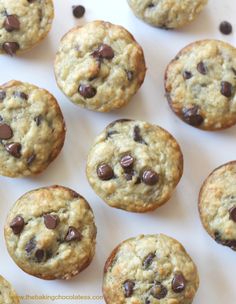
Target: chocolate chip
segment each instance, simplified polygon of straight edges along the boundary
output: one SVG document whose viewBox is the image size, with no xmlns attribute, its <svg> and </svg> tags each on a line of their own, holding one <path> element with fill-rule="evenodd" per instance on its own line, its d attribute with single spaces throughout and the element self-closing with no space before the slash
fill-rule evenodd
<svg viewBox="0 0 236 304">
<path fill-rule="evenodd" d="M 147 297 L 145 300 L 145 304 L 151 304 L 151 302 Z"/>
<path fill-rule="evenodd" d="M 22 147 L 20 143 L 16 143 L 12 142 L 13 143 L 6 144 L 5 147 L 6 151 L 14 157 L 16 158 L 20 158 L 21 156 L 21 149 Z"/>
<path fill-rule="evenodd" d="M 128 181 L 132 180 L 132 179 L 134 175 L 134 171 L 132 170 L 127 170 L 129 171 L 125 172 L 125 179 Z"/>
<path fill-rule="evenodd" d="M 149 253 L 145 258 L 143 262 L 143 265 L 145 269 L 148 268 L 151 264 L 156 255 L 153 253 Z"/>
<path fill-rule="evenodd" d="M 120 164 L 123 169 L 128 169 L 132 168 L 134 162 L 134 158 L 132 156 L 127 154 L 128 155 L 125 155 L 121 158 L 120 163 Z"/>
<path fill-rule="evenodd" d="M 219 29 L 222 34 L 228 35 L 232 33 L 232 26 L 228 21 L 224 21 L 220 23 Z"/>
<path fill-rule="evenodd" d="M 236 76 L 236 69 L 234 68 L 232 68 L 232 70 L 235 76 Z"/>
<path fill-rule="evenodd" d="M 180 272 L 179 272 L 175 274 L 173 279 L 172 282 L 172 290 L 176 293 L 180 293 L 185 290 L 186 285 L 186 281 L 182 273 Z"/>
<path fill-rule="evenodd" d="M 28 100 L 28 95 L 23 92 L 16 91 L 13 93 L 14 97 L 16 97 L 26 100 Z"/>
<path fill-rule="evenodd" d="M 30 254 L 36 247 L 36 242 L 35 238 L 33 238 L 26 244 L 25 248 L 25 252 L 26 250 L 27 254 Z"/>
<path fill-rule="evenodd" d="M 3 118 L 0 114 L 0 121 L 3 121 Z"/>
<path fill-rule="evenodd" d="M 75 227 L 71 226 L 70 226 L 68 230 L 67 234 L 65 238 L 65 241 L 69 242 L 72 241 L 80 241 L 82 239 L 82 235 L 81 234 Z"/>
<path fill-rule="evenodd" d="M 84 97 L 85 98 L 92 98 L 96 95 L 97 91 L 94 87 L 88 84 L 80 84 L 79 87 L 78 91 L 80 95 Z"/>
<path fill-rule="evenodd" d="M 27 0 L 29 3 L 33 3 L 37 1 L 38 0 Z"/>
<path fill-rule="evenodd" d="M 93 51 L 92 56 L 95 58 L 102 59 L 106 59 L 111 60 L 114 56 L 114 52 L 113 50 L 109 45 L 105 44 L 101 44 L 98 48 Z"/>
<path fill-rule="evenodd" d="M 132 81 L 134 77 L 134 73 L 131 71 L 126 71 L 128 80 L 131 81 Z"/>
<path fill-rule="evenodd" d="M 118 123 L 123 123 L 133 121 L 130 119 L 119 119 L 117 120 L 116 120 L 110 123 L 106 128 L 107 129 L 109 129 L 116 125 Z"/>
<path fill-rule="evenodd" d="M 6 92 L 4 91 L 0 91 L 0 102 L 4 100 L 6 97 Z"/>
<path fill-rule="evenodd" d="M 165 298 L 168 292 L 166 287 L 164 286 L 160 283 L 157 283 L 151 288 L 150 293 L 153 297 L 157 299 L 161 299 Z"/>
<path fill-rule="evenodd" d="M 228 98 L 232 96 L 232 84 L 226 81 L 222 81 L 221 84 L 221 94 L 226 97 Z"/>
<path fill-rule="evenodd" d="M 17 16 L 18 15 L 7 15 L 4 22 L 4 27 L 6 31 L 11 32 L 15 30 L 19 30 L 20 28 L 20 22 Z"/>
<path fill-rule="evenodd" d="M 199 62 L 201 63 L 198 63 L 197 68 L 198 72 L 204 75 L 208 74 L 207 73 L 207 69 L 204 63 L 203 62 Z"/>
<path fill-rule="evenodd" d="M 193 126 L 200 126 L 203 122 L 204 120 L 200 113 L 200 108 L 198 106 L 194 106 L 190 108 L 183 108 L 182 113 L 183 111 L 183 120 L 187 123 Z"/>
<path fill-rule="evenodd" d="M 152 3 L 147 6 L 149 8 L 153 8 L 155 5 Z"/>
<path fill-rule="evenodd" d="M 56 228 L 59 223 L 59 217 L 57 215 L 47 214 L 45 215 L 44 216 L 44 223 L 46 227 L 46 228 L 51 229 L 52 229 L 52 230 Z"/>
<path fill-rule="evenodd" d="M 25 223 L 23 217 L 19 215 L 17 216 L 11 221 L 10 226 L 10 227 L 15 235 L 17 235 L 21 233 L 24 228 Z"/>
<path fill-rule="evenodd" d="M 159 175 L 154 171 L 150 169 L 146 169 L 142 174 L 142 181 L 147 185 L 148 185 L 152 186 L 158 183 L 159 179 Z"/>
<path fill-rule="evenodd" d="M 119 133 L 116 131 L 108 131 L 107 134 L 106 139 L 110 137 L 112 137 L 112 135 L 117 134 Z"/>
<path fill-rule="evenodd" d="M 11 127 L 9 125 L 2 123 L 0 123 L 0 140 L 6 140 L 12 138 L 13 134 Z"/>
<path fill-rule="evenodd" d="M 135 141 L 142 144 L 146 144 L 146 143 L 142 137 L 140 133 L 140 129 L 139 126 L 135 126 L 134 128 L 133 137 L 134 141 Z"/>
<path fill-rule="evenodd" d="M 29 165 L 30 166 L 36 158 L 36 156 L 37 155 L 33 154 L 30 156 L 29 157 L 27 160 L 27 165 Z"/>
<path fill-rule="evenodd" d="M 72 9 L 74 17 L 78 18 L 82 18 L 84 16 L 85 12 L 85 7 L 81 5 L 76 5 L 72 6 Z"/>
<path fill-rule="evenodd" d="M 2 46 L 2 48 L 5 52 L 6 53 L 10 55 L 11 56 L 15 55 L 18 50 L 20 49 L 20 45 L 16 42 L 4 42 Z"/>
<path fill-rule="evenodd" d="M 114 173 L 113 170 L 110 165 L 106 164 L 102 164 L 98 166 L 97 170 L 97 174 L 100 179 L 106 181 L 112 179 L 114 177 Z"/>
<path fill-rule="evenodd" d="M 42 115 L 39 115 L 35 117 L 34 120 L 35 121 L 37 126 L 39 126 L 41 123 L 43 119 Z"/>
<path fill-rule="evenodd" d="M 192 78 L 192 76 L 193 76 L 191 72 L 187 71 L 184 71 L 183 74 L 184 79 L 187 79 L 185 80 Z"/>
<path fill-rule="evenodd" d="M 37 251 L 36 249 L 35 256 L 37 260 L 37 262 L 42 262 L 44 258 L 45 254 L 44 250 L 40 249 L 38 249 Z"/>
<path fill-rule="evenodd" d="M 228 217 L 236 223 L 236 207 L 232 207 L 229 211 L 230 216 Z"/>
<path fill-rule="evenodd" d="M 124 289 L 124 294 L 126 298 L 131 297 L 133 293 L 135 285 L 136 284 L 132 281 L 130 280 L 126 280 L 128 281 L 125 281 L 123 285 Z"/>
</svg>

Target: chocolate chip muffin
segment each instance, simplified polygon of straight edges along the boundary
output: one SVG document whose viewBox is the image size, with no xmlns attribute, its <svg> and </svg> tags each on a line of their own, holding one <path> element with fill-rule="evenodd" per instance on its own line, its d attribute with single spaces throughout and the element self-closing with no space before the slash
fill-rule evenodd
<svg viewBox="0 0 236 304">
<path fill-rule="evenodd" d="M 89 153 L 87 163 L 87 177 L 92 187 L 99 196 L 110 206 L 134 212 L 145 212 L 153 210 L 157 208 L 168 200 L 179 181 L 182 175 L 183 169 L 183 157 L 179 146 L 175 139 L 166 131 L 159 127 L 146 122 L 123 119 L 111 123 L 96 139 Z"/>
<path fill-rule="evenodd" d="M 168 66 L 165 75 L 165 83 L 166 95 L 170 106 L 176 115 L 189 125 L 205 130 L 217 130 L 227 128 L 235 124 L 236 120 L 236 49 L 227 43 L 216 40 L 203 40 L 190 44 L 178 53 Z"/>
<path fill-rule="evenodd" d="M 19 299 L 16 293 L 13 289 L 10 283 L 1 276 L 0 277 L 0 304 L 20 304 Z"/>
<path fill-rule="evenodd" d="M 86 200 L 73 190 L 60 186 L 53 186 L 42 188 L 28 192 L 18 200 L 9 213 L 5 226 L 5 239 L 9 253 L 17 265 L 24 271 L 32 275 L 40 278 L 49 280 L 54 279 L 69 279 L 79 273 L 89 265 L 95 253 L 96 229 L 93 213 L 89 205 Z"/>
<path fill-rule="evenodd" d="M 55 98 L 47 91 L 30 84 L 17 81 L 10 81 L 0 87 L 0 174 L 6 176 L 12 177 L 29 176 L 42 172 L 56 157 L 59 153 L 64 143 L 65 135 L 65 126 L 63 116 Z"/>
<path fill-rule="evenodd" d="M 236 251 L 236 188 L 235 184 L 236 174 L 236 160 L 223 165 L 212 172 L 205 181 L 201 188 L 199 196 L 199 211 L 203 226 L 212 238 L 221 245 L 227 246 Z"/>
<path fill-rule="evenodd" d="M 178 28 L 187 24 L 193 21 L 204 8 L 208 1 L 206 0 L 183 0 L 179 1 L 173 0 L 128 0 L 128 3 L 133 11 L 135 15 L 144 21 L 154 26 L 167 29 L 171 29 Z"/>
<path fill-rule="evenodd" d="M 142 49 L 127 30 L 120 26 L 102 21 L 93 21 L 81 27 L 77 27 L 69 31 L 62 39 L 56 56 L 55 65 L 55 73 L 57 82 L 59 87 L 68 98 L 74 103 L 91 110 L 105 112 L 121 107 L 128 103 L 131 98 L 140 87 L 144 80 L 146 70 L 144 57 Z"/>
<path fill-rule="evenodd" d="M 54 15 L 54 9 L 52 0 L 42 0 L 44 1 L 36 0 L 0 0 L 0 54 L 5 53 L 13 56 L 13 55 L 30 49 L 41 41 L 48 33 L 50 31 Z"/>
<path fill-rule="evenodd" d="M 128 239 L 115 248 L 106 262 L 104 271 L 103 290 L 104 297 L 107 304 L 124 304 L 128 303 L 143 304 L 191 304 L 198 288 L 199 282 L 197 268 L 181 244 L 174 239 L 162 234 L 157 235 L 142 235 L 135 238 Z"/>
</svg>

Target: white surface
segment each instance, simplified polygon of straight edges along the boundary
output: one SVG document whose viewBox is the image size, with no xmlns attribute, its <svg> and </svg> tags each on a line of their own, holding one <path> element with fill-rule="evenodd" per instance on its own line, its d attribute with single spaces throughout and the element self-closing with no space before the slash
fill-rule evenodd
<svg viewBox="0 0 236 304">
<path fill-rule="evenodd" d="M 198 216 L 197 203 L 198 191 L 202 182 L 212 169 L 223 163 L 236 158 L 236 143 L 235 139 L 236 127 L 216 133 L 204 132 L 193 128 L 180 121 L 170 110 L 164 97 L 163 78 L 165 67 L 181 48 L 192 41 L 204 38 L 218 38 L 236 44 L 235 35 L 223 36 L 218 29 L 219 23 L 225 19 L 232 22 L 236 33 L 235 11 L 236 2 L 231 0 L 210 0 L 207 8 L 194 23 L 178 31 L 169 31 L 153 28 L 134 17 L 125 0 L 83 0 L 55 0 L 56 16 L 52 31 L 47 39 L 35 49 L 18 58 L 0 57 L 0 83 L 13 79 L 30 82 L 47 89 L 56 96 L 63 110 L 68 130 L 64 149 L 55 162 L 41 175 L 31 179 L 18 179 L 0 178 L 0 216 L 1 224 L 0 249 L 0 273 L 11 281 L 20 295 L 58 295 L 101 295 L 102 272 L 104 263 L 110 252 L 118 243 L 127 238 L 142 233 L 165 233 L 181 241 L 198 266 L 200 277 L 200 288 L 193 304 L 236 304 L 235 275 L 235 263 L 236 253 L 225 247 L 216 244 L 203 229 Z M 110 208 L 97 197 L 89 186 L 85 174 L 86 156 L 95 136 L 111 121 L 122 117 L 146 120 L 164 127 L 176 137 L 183 150 L 185 165 L 183 178 L 171 200 L 157 211 L 147 214 L 134 214 Z M 73 188 L 87 198 L 94 210 L 98 231 L 97 252 L 91 266 L 71 281 L 44 281 L 27 275 L 16 266 L 8 255 L 3 238 L 3 227 L 6 215 L 16 199 L 28 190 L 51 184 L 61 184 Z M 144 49 L 148 71 L 144 85 L 128 106 L 116 112 L 104 114 L 90 112 L 70 103 L 57 88 L 53 72 L 53 61 L 61 36 L 72 27 L 94 19 L 102 19 L 125 26 L 136 38 Z M 73 19 L 70 6 L 76 3 L 84 4 L 87 10 L 84 18 L 80 20 Z M 56 303 L 60 304 L 87 303 L 104 303 L 104 301 L 71 300 L 45 301 L 29 300 L 21 303 Z"/>
</svg>

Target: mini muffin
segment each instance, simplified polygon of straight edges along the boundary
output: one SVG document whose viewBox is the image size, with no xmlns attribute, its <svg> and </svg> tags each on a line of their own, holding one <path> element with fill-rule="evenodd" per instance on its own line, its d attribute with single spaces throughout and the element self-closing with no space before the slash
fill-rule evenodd
<svg viewBox="0 0 236 304">
<path fill-rule="evenodd" d="M 103 292 L 105 300 L 107 304 L 129 304 L 133 303 L 138 304 L 191 304 L 199 285 L 198 271 L 195 265 L 181 244 L 174 239 L 162 234 L 156 235 L 142 235 L 135 238 L 128 239 L 116 247 L 109 257 L 105 265 L 103 284 Z"/>
<path fill-rule="evenodd" d="M 175 58 L 171 62 L 167 68 L 165 76 L 165 84 L 166 94 L 169 104 L 173 111 L 178 117 L 191 126 L 205 130 L 216 130 L 228 128 L 236 123 L 236 49 L 227 43 L 216 40 L 204 40 L 192 43 L 179 52 Z"/>
<path fill-rule="evenodd" d="M 6 176 L 13 177 L 17 177 L 34 175 L 43 171 L 57 156 L 63 147 L 65 136 L 65 125 L 62 113 L 56 100 L 48 91 L 39 88 L 31 84 L 25 83 L 18 81 L 10 81 L 0 87 L 0 174 Z"/>
<path fill-rule="evenodd" d="M 183 0 L 179 1 L 173 0 L 128 0 L 128 3 L 133 11 L 135 15 L 147 23 L 157 27 L 168 29 L 172 29 L 181 27 L 193 21 L 204 8 L 208 1 L 206 0 Z"/>
<path fill-rule="evenodd" d="M 44 1 L 36 0 L 0 0 L 0 54 L 5 53 L 13 56 L 14 54 L 23 52 L 33 47 L 46 37 L 51 28 L 54 15 L 54 9 L 52 0 L 42 0 Z"/>
<path fill-rule="evenodd" d="M 167 201 L 181 178 L 183 170 L 183 158 L 181 150 L 175 139 L 166 131 L 160 127 L 151 124 L 146 122 L 123 119 L 111 123 L 96 139 L 89 153 L 87 163 L 87 176 L 90 184 L 97 194 L 110 206 L 134 212 L 146 212 L 156 209 Z"/>
<path fill-rule="evenodd" d="M 209 235 L 218 243 L 228 247 L 236 251 L 236 187 L 235 183 L 236 175 L 236 161 L 232 161 L 221 166 L 213 171 L 208 177 L 203 184 L 199 196 L 199 211 L 202 223 Z"/>
<path fill-rule="evenodd" d="M 55 74 L 58 86 L 67 97 L 74 103 L 91 110 L 105 112 L 119 108 L 127 104 L 143 83 L 146 71 L 144 56 L 142 49 L 131 34 L 123 27 L 102 21 L 93 21 L 81 27 L 72 28 L 62 39 L 56 56 L 55 65 Z"/>
<path fill-rule="evenodd" d="M 9 254 L 20 268 L 27 273 L 40 278 L 48 280 L 57 279 L 69 279 L 76 275 L 88 266 L 92 260 L 95 252 L 96 234 L 96 228 L 93 213 L 89 205 L 86 200 L 73 190 L 60 186 L 52 186 L 31 191 L 19 198 L 9 213 L 5 226 L 5 239 Z"/>
<path fill-rule="evenodd" d="M 1 276 L 0 277 L 0 304 L 20 304 L 19 299 L 16 293 L 12 287 L 10 283 Z"/>
</svg>

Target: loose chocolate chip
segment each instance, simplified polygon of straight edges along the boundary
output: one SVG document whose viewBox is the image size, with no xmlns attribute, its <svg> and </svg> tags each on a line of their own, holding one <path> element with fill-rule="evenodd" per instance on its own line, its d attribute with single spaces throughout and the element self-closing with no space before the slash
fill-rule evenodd
<svg viewBox="0 0 236 304">
<path fill-rule="evenodd" d="M 128 281 L 125 281 L 123 285 L 124 289 L 124 294 L 126 298 L 131 297 L 133 293 L 135 285 L 136 284 L 132 281 L 130 280 L 126 280 Z"/>
<path fill-rule="evenodd" d="M 6 144 L 5 147 L 6 151 L 14 157 L 16 158 L 20 158 L 21 156 L 21 149 L 22 147 L 20 143 L 16 143 L 12 142 L 13 143 Z"/>
<path fill-rule="evenodd" d="M 2 46 L 3 50 L 8 54 L 11 56 L 15 55 L 18 50 L 19 50 L 20 46 L 17 42 L 4 42 Z"/>
<path fill-rule="evenodd" d="M 56 228 L 59 223 L 59 217 L 57 215 L 47 214 L 45 215 L 44 216 L 44 223 L 46 227 L 46 228 L 51 229 L 52 229 L 52 230 Z"/>
<path fill-rule="evenodd" d="M 164 286 L 160 283 L 157 283 L 152 287 L 150 292 L 153 297 L 157 299 L 161 299 L 165 298 L 168 292 L 166 287 Z"/>
<path fill-rule="evenodd" d="M 35 256 L 37 260 L 37 262 L 42 262 L 44 258 L 45 254 L 44 250 L 40 249 L 38 249 L 37 251 L 36 249 Z"/>
<path fill-rule="evenodd" d="M 142 137 L 140 133 L 140 129 L 139 126 L 135 126 L 134 128 L 133 137 L 134 141 L 135 141 L 142 144 L 146 144 L 146 143 Z"/>
<path fill-rule="evenodd" d="M 17 216 L 11 221 L 10 226 L 10 227 L 15 235 L 17 235 L 21 233 L 23 229 L 25 224 L 24 220 L 22 216 L 19 215 Z"/>
<path fill-rule="evenodd" d="M 142 181 L 147 185 L 148 185 L 152 186 L 158 183 L 159 179 L 159 175 L 154 171 L 150 169 L 147 169 L 143 171 L 142 176 Z"/>
<path fill-rule="evenodd" d="M 6 140 L 12 138 L 13 134 L 11 127 L 9 125 L 2 123 L 0 123 L 0 140 Z"/>
<path fill-rule="evenodd" d="M 84 16 L 85 12 L 85 7 L 81 5 L 76 5 L 72 6 L 72 9 L 74 17 L 78 18 L 82 18 Z"/>
<path fill-rule="evenodd" d="M 232 84 L 226 81 L 222 81 L 221 84 L 221 94 L 226 97 L 228 98 L 232 96 Z"/>
<path fill-rule="evenodd" d="M 128 80 L 131 81 L 133 80 L 134 74 L 132 71 L 126 71 Z"/>
<path fill-rule="evenodd" d="M 13 93 L 14 97 L 16 97 L 26 100 L 28 99 L 28 95 L 23 92 L 16 91 Z"/>
<path fill-rule="evenodd" d="M 120 163 L 121 167 L 126 170 L 127 169 L 133 168 L 132 167 L 134 162 L 134 158 L 130 155 L 129 154 L 125 155 L 121 158 Z"/>
<path fill-rule="evenodd" d="M 42 115 L 39 115 L 35 117 L 34 120 L 35 121 L 37 126 L 39 126 L 41 123 L 43 118 Z"/>
<path fill-rule="evenodd" d="M 19 30 L 20 28 L 20 22 L 17 16 L 18 15 L 7 15 L 4 22 L 4 27 L 6 31 L 11 32 L 15 30 Z"/>
<path fill-rule="evenodd" d="M 98 166 L 97 170 L 97 174 L 100 179 L 106 181 L 112 179 L 114 177 L 114 173 L 113 170 L 110 165 L 106 164 L 102 164 Z"/>
<path fill-rule="evenodd" d="M 151 264 L 156 255 L 153 253 L 149 253 L 145 258 L 143 262 L 143 265 L 145 269 L 148 268 Z"/>
<path fill-rule="evenodd" d="M 33 154 L 27 159 L 27 165 L 29 165 L 30 166 L 36 158 L 36 156 L 37 155 Z"/>
<path fill-rule="evenodd" d="M 6 96 L 6 92 L 4 91 L 0 91 L 0 102 L 4 100 Z"/>
<path fill-rule="evenodd" d="M 33 238 L 31 239 L 30 240 L 27 244 L 26 243 L 25 250 L 29 255 L 36 247 L 36 242 L 35 238 Z"/>
<path fill-rule="evenodd" d="M 236 223 L 236 207 L 232 207 L 229 211 L 230 216 L 228 217 Z"/>
<path fill-rule="evenodd" d="M 231 34 L 232 32 L 232 26 L 229 22 L 225 21 L 223 21 L 222 23 L 221 21 L 219 28 L 221 33 L 227 35 Z"/>
<path fill-rule="evenodd" d="M 201 63 L 198 63 L 197 68 L 198 72 L 204 75 L 208 74 L 207 73 L 207 69 L 204 63 L 203 62 L 199 62 Z"/>
<path fill-rule="evenodd" d="M 70 226 L 68 230 L 67 234 L 65 238 L 65 241 L 69 242 L 72 241 L 80 241 L 82 238 L 82 236 L 80 232 L 75 227 L 71 226 Z"/>
<path fill-rule="evenodd" d="M 185 80 L 192 78 L 192 76 L 193 76 L 191 72 L 187 71 L 184 71 L 183 74 L 184 79 L 187 79 Z"/>
<path fill-rule="evenodd" d="M 200 113 L 200 108 L 198 106 L 194 106 L 190 108 L 183 108 L 182 113 L 183 111 L 183 120 L 187 123 L 193 126 L 200 126 L 203 122 L 204 120 Z"/>
<path fill-rule="evenodd" d="M 96 95 L 97 91 L 94 87 L 88 84 L 80 84 L 79 87 L 78 91 L 80 95 L 84 97 L 85 98 L 92 98 Z"/>
<path fill-rule="evenodd" d="M 113 50 L 109 45 L 105 44 L 101 44 L 98 48 L 93 51 L 92 56 L 95 58 L 102 59 L 106 59 L 111 60 L 114 56 L 114 52 Z"/>
<path fill-rule="evenodd" d="M 175 274 L 173 279 L 172 282 L 172 290 L 176 293 L 180 293 L 185 289 L 186 285 L 186 281 L 182 273 L 180 272 L 179 272 Z"/>
</svg>

